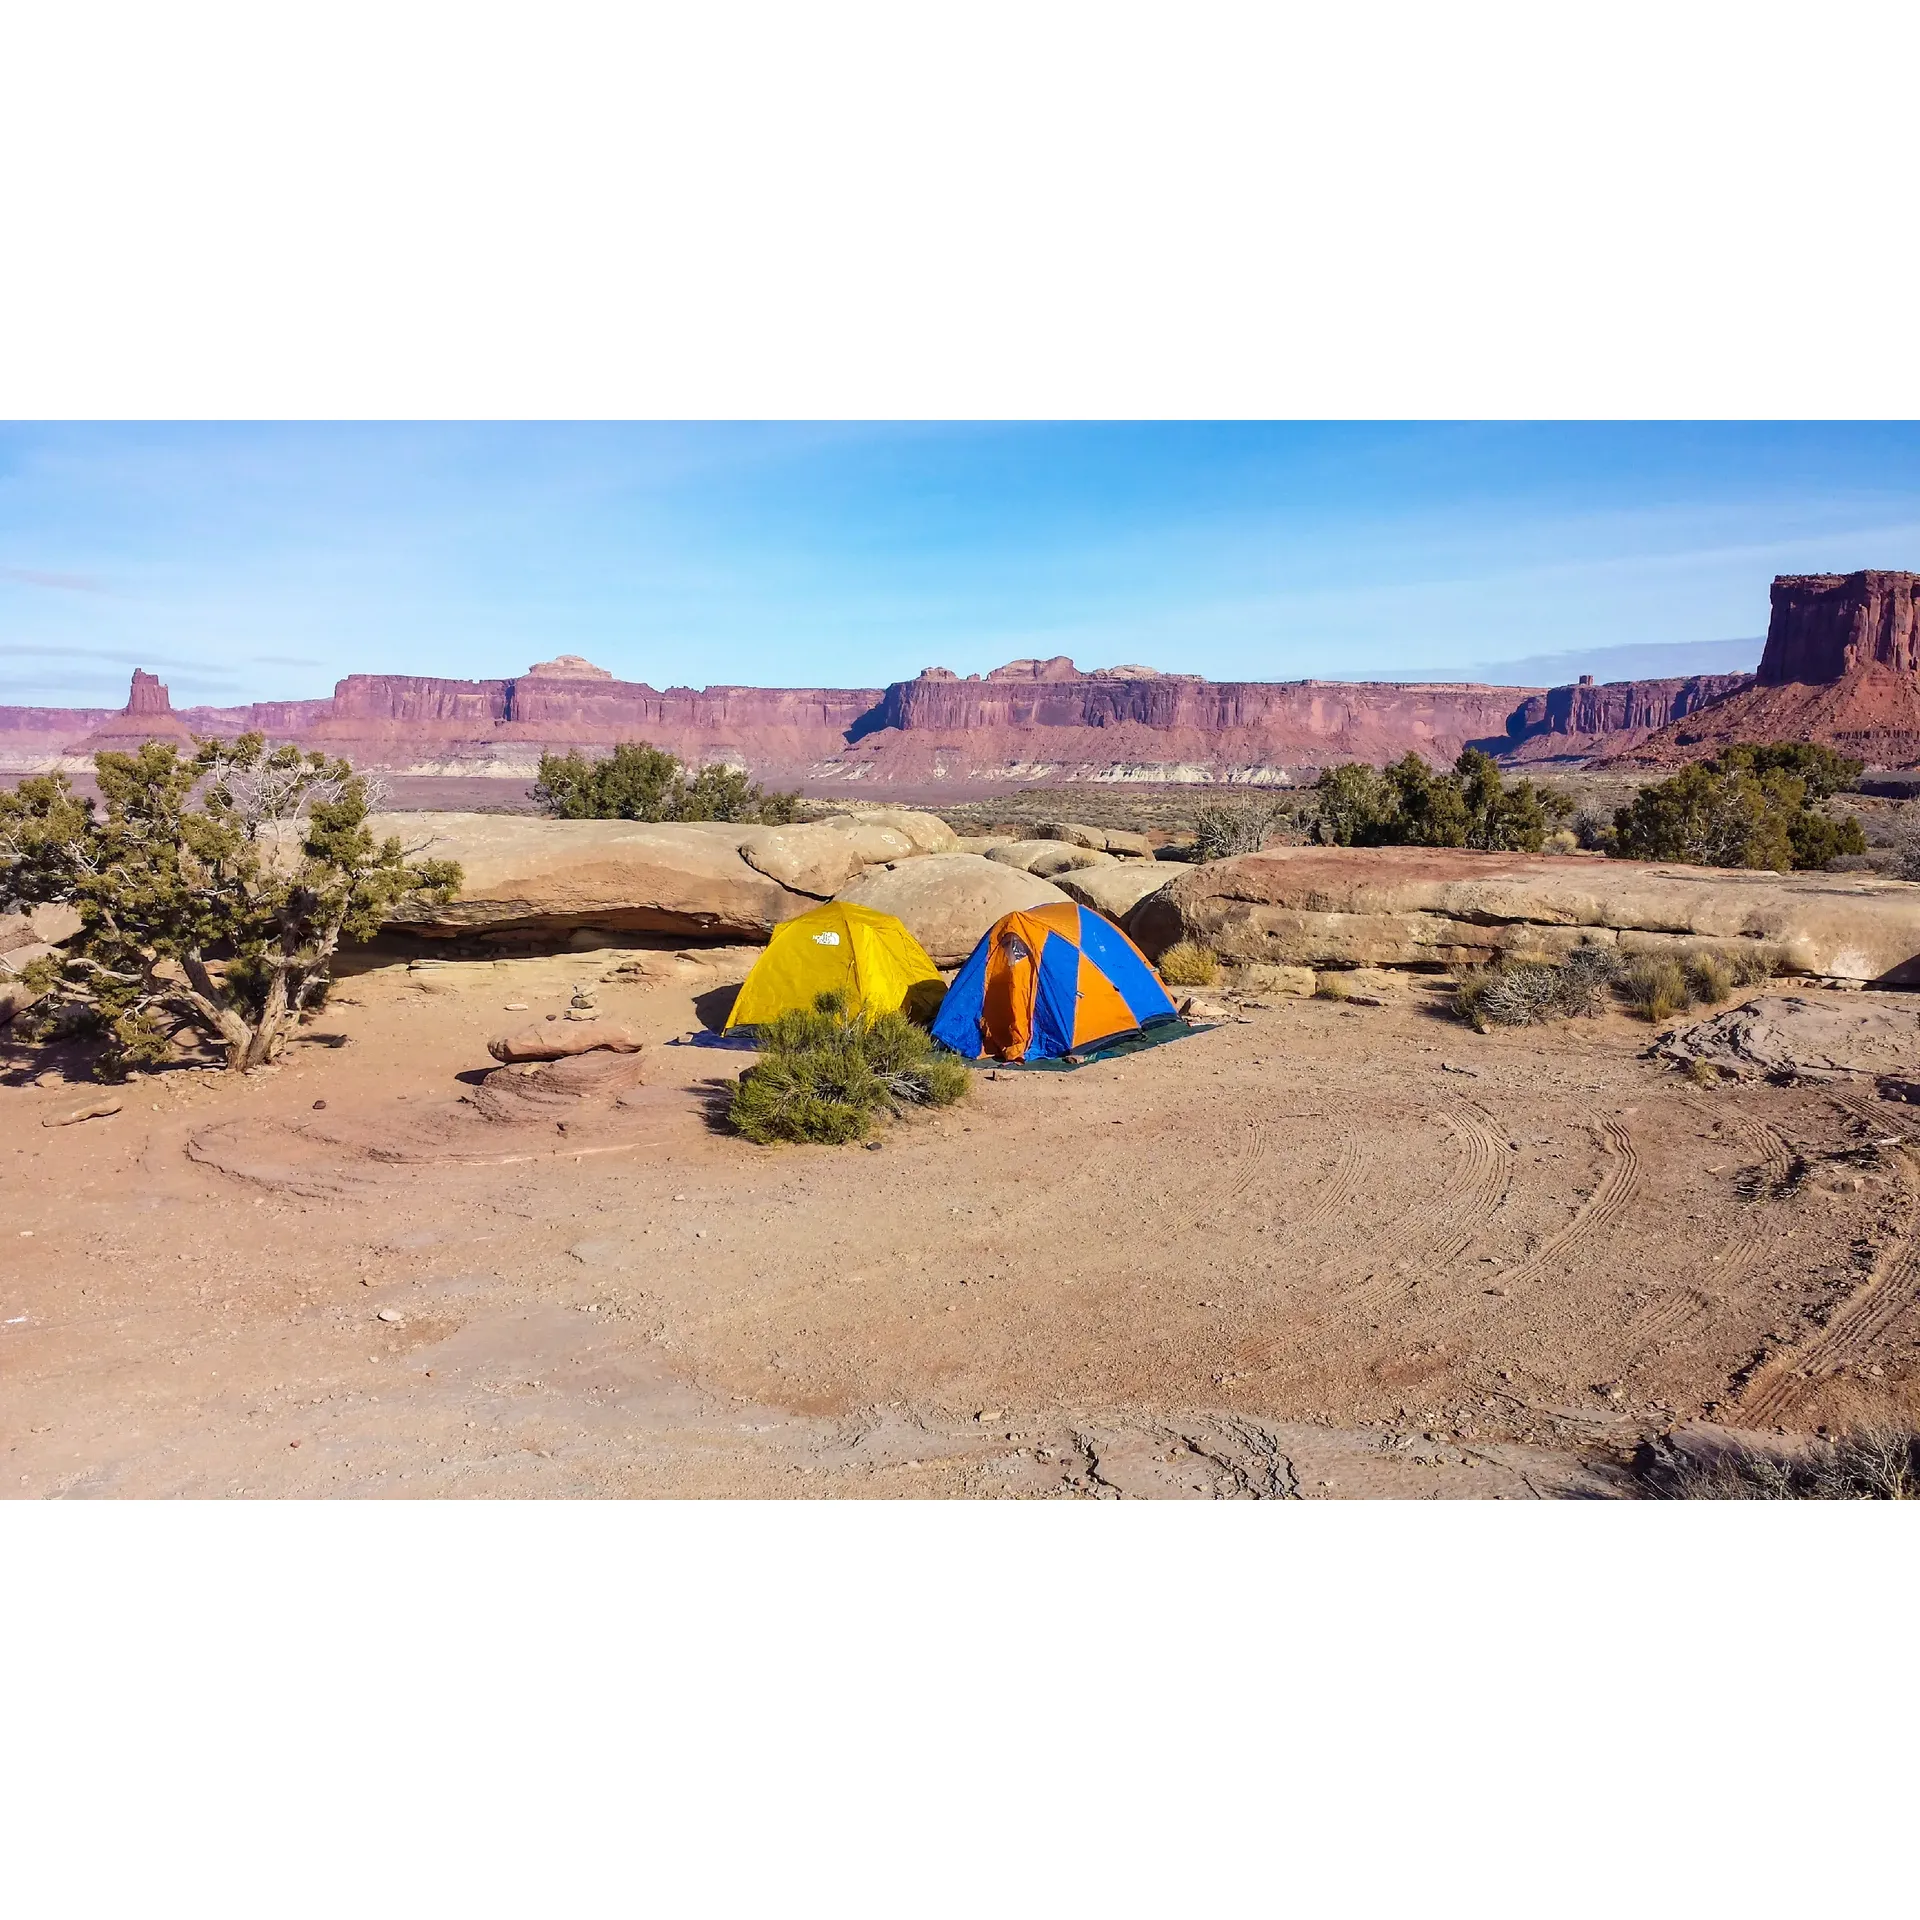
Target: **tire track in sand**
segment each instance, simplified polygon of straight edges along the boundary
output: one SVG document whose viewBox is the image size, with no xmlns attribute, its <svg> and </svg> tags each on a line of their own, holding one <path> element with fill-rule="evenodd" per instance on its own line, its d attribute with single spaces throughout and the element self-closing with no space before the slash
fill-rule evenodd
<svg viewBox="0 0 1920 1920">
<path fill-rule="evenodd" d="M 1863 1357 L 1882 1333 L 1920 1297 L 1920 1192 L 1916 1192 L 1913 1161 L 1906 1146 L 1896 1150 L 1905 1196 L 1900 1225 L 1867 1277 L 1805 1342 L 1772 1357 L 1752 1375 L 1737 1402 L 1742 1418 L 1754 1424 L 1775 1424 L 1821 1381 Z M 1850 1111 L 1879 1125 L 1879 1116 Z"/>
<path fill-rule="evenodd" d="M 1361 1145 L 1358 1135 L 1347 1129 L 1340 1138 L 1339 1156 L 1332 1174 L 1325 1182 L 1314 1189 L 1307 1205 L 1291 1224 L 1289 1230 L 1296 1233 L 1317 1227 L 1341 1211 L 1357 1186 L 1362 1163 Z"/>
<path fill-rule="evenodd" d="M 1204 1219 L 1219 1213 L 1249 1191 L 1268 1158 L 1272 1139 L 1272 1120 L 1278 1118 L 1321 1118 L 1320 1114 L 1252 1117 L 1244 1123 L 1241 1150 L 1234 1163 L 1232 1174 L 1224 1188 L 1212 1191 L 1189 1189 L 1181 1206 L 1156 1227 L 1161 1237 L 1168 1240 L 1191 1231 Z"/>
<path fill-rule="evenodd" d="M 1714 1296 L 1696 1284 L 1685 1284 L 1643 1306 L 1622 1331 L 1621 1365 L 1631 1367 L 1650 1351 L 1711 1311 Z M 1771 1124 L 1688 1103 L 1702 1118 L 1723 1125 L 1759 1157 L 1758 1162 L 1741 1174 L 1742 1192 L 1775 1193 L 1783 1190 L 1793 1173 L 1794 1155 L 1789 1143 Z M 1768 1244 L 1755 1230 L 1744 1233 L 1731 1259 L 1701 1276 L 1723 1290 L 1743 1280 L 1768 1250 Z"/>
<path fill-rule="evenodd" d="M 1760 1155 L 1760 1163 L 1743 1178 L 1751 1197 L 1780 1196 L 1795 1178 L 1795 1155 L 1789 1143 L 1772 1125 L 1735 1115 L 1731 1122 L 1733 1131 Z"/>
<path fill-rule="evenodd" d="M 1631 1366 L 1651 1350 L 1709 1311 L 1712 1305 L 1711 1296 L 1690 1285 L 1654 1303 L 1630 1320 L 1623 1334 L 1621 1365 Z M 1727 1279 L 1739 1279 L 1754 1263 L 1760 1249 L 1756 1245 L 1741 1253 L 1735 1265 L 1721 1270 Z"/>
<path fill-rule="evenodd" d="M 1540 1278 L 1561 1256 L 1581 1246 L 1620 1214 L 1634 1195 L 1639 1181 L 1639 1158 L 1627 1128 L 1619 1120 L 1605 1120 L 1599 1126 L 1602 1147 L 1614 1162 L 1587 1200 L 1564 1227 L 1543 1242 L 1527 1260 L 1494 1276 L 1497 1283 L 1508 1286 Z"/>
<path fill-rule="evenodd" d="M 1356 1313 L 1381 1306 L 1409 1285 L 1405 1269 L 1418 1265 L 1421 1277 L 1442 1272 L 1470 1246 L 1480 1229 L 1502 1203 L 1511 1184 L 1512 1162 L 1505 1134 L 1498 1130 L 1485 1110 L 1461 1096 L 1440 1107 L 1440 1115 L 1464 1150 L 1464 1163 L 1432 1207 L 1410 1207 L 1365 1253 L 1369 1270 L 1360 1281 L 1339 1291 L 1328 1308 L 1308 1321 L 1315 1330 L 1325 1330 Z"/>
</svg>

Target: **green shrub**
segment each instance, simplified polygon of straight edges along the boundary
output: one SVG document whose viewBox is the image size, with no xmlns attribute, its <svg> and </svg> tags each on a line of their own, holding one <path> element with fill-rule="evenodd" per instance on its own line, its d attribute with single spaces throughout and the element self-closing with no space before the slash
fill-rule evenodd
<svg viewBox="0 0 1920 1920">
<path fill-rule="evenodd" d="M 738 1080 L 729 1107 L 729 1121 L 745 1138 L 757 1144 L 791 1141 L 839 1144 L 864 1137 L 875 1115 L 907 1105 L 949 1105 L 963 1097 L 970 1087 L 970 1070 L 956 1055 L 937 1048 L 928 1034 L 897 1011 L 871 1016 L 852 1009 L 844 992 L 825 992 L 809 1010 L 788 1010 L 760 1029 L 760 1058 Z"/>
<path fill-rule="evenodd" d="M 1616 813 L 1609 851 L 1617 857 L 1779 871 L 1820 868 L 1842 855 L 1863 855 L 1868 848 L 1858 819 L 1837 820 L 1813 808 L 1859 775 L 1861 764 L 1817 747 L 1788 743 L 1761 747 L 1735 747 L 1642 790 Z"/>
<path fill-rule="evenodd" d="M 1318 843 L 1348 846 L 1406 845 L 1539 852 L 1548 835 L 1571 815 L 1571 803 L 1563 796 L 1524 780 L 1507 788 L 1498 764 L 1486 753 L 1470 748 L 1461 753 L 1450 771 L 1438 772 L 1413 751 L 1381 770 L 1357 763 L 1325 770 L 1316 783 L 1317 815 L 1313 834 Z"/>
<path fill-rule="evenodd" d="M 766 794 L 744 771 L 717 764 L 690 771 L 672 755 L 641 741 L 618 744 L 608 756 L 590 760 L 576 750 L 565 755 L 543 754 L 532 795 L 551 816 L 567 819 L 619 818 L 650 822 L 711 821 L 786 824 L 797 818 L 798 794 Z"/>
<path fill-rule="evenodd" d="M 1742 769 L 1758 775 L 1780 772 L 1801 780 L 1810 802 L 1824 800 L 1839 792 L 1854 790 L 1865 763 L 1824 746 L 1808 743 L 1777 742 L 1768 744 L 1738 745 L 1723 750 L 1713 763 L 1721 770 Z"/>
<path fill-rule="evenodd" d="M 1168 986 L 1191 987 L 1212 985 L 1217 977 L 1218 967 L 1216 956 L 1207 946 L 1191 940 L 1182 940 L 1166 950 L 1157 962 L 1157 970 L 1163 983 Z"/>
</svg>

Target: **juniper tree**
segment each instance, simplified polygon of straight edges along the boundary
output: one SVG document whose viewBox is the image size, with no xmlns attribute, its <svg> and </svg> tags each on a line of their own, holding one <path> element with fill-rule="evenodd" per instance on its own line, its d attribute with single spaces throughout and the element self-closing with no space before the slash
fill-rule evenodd
<svg viewBox="0 0 1920 1920">
<path fill-rule="evenodd" d="M 168 1059 L 176 1036 L 190 1030 L 222 1052 L 231 1071 L 255 1068 L 276 1059 L 302 1016 L 321 1003 L 340 940 L 369 937 L 403 899 L 445 902 L 460 887 L 460 869 L 450 861 L 420 860 L 394 836 L 377 842 L 367 824 L 372 796 L 346 761 L 267 744 L 256 732 L 230 742 L 199 740 L 192 756 L 165 742 L 148 742 L 135 753 L 100 752 L 94 764 L 103 807 L 76 795 L 64 773 L 30 778 L 0 798 L 0 907 L 66 903 L 80 915 L 81 930 L 62 950 L 29 968 L 26 983 L 45 994 L 31 1017 L 42 1034 L 76 1015 L 98 1024 L 110 1038 L 103 1065 L 111 1074 Z"/>
</svg>

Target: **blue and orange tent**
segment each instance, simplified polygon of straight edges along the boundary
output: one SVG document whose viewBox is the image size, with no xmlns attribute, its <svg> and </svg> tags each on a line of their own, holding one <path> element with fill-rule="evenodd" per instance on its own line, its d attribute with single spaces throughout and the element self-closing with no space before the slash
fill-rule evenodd
<svg viewBox="0 0 1920 1920">
<path fill-rule="evenodd" d="M 951 984 L 931 1029 L 934 1038 L 968 1059 L 987 1054 L 1011 1062 L 1056 1058 L 1135 1033 L 1152 1022 L 1175 1017 L 1176 1010 L 1154 970 L 1124 933 L 1096 912 L 1068 901 L 1006 914 L 988 930 Z"/>
</svg>

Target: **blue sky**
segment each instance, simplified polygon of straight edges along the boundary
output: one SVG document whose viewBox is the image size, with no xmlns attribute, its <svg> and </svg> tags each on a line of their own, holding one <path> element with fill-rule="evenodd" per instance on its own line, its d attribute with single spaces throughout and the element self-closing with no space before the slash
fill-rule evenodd
<svg viewBox="0 0 1920 1920">
<path fill-rule="evenodd" d="M 1750 664 L 1775 572 L 1920 566 L 1920 427 L 1903 424 L 1307 424 L 990 425 L 21 425 L 0 427 L 0 704 L 118 704 L 133 665 L 159 670 L 179 704 L 325 694 L 348 671 L 503 677 L 560 652 L 581 653 L 623 677 L 662 684 L 879 685 L 935 664 L 975 673 L 1019 656 L 1069 653 L 1085 667 L 1134 662 L 1221 678 L 1465 675 L 1525 682 Z"/>
</svg>

